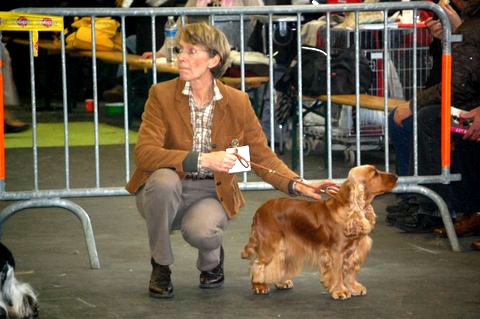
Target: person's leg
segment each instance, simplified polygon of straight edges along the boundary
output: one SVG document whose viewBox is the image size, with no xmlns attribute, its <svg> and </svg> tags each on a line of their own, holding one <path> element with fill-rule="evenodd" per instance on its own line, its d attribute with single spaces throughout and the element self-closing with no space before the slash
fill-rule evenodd
<svg viewBox="0 0 480 319">
<path fill-rule="evenodd" d="M 171 282 L 171 272 L 169 266 L 174 261 L 170 240 L 170 232 L 175 217 L 181 206 L 182 186 L 180 179 L 177 173 L 169 169 L 159 169 L 151 175 L 144 186 L 136 193 L 137 207 L 141 215 L 145 218 L 147 227 L 151 256 L 152 271 L 149 283 L 149 293 L 151 297 L 160 298 L 169 298 L 173 297 L 173 286 Z"/>
<path fill-rule="evenodd" d="M 227 216 L 220 203 L 216 198 L 206 198 L 201 200 L 189 207 L 185 216 L 182 221 L 182 234 L 185 240 L 192 246 L 198 249 L 197 268 L 201 271 L 207 271 L 212 269 L 220 263 L 220 248 L 222 244 L 224 230 L 227 224 Z"/>
<path fill-rule="evenodd" d="M 418 111 L 418 172 L 420 176 L 433 175 L 438 175 L 442 173 L 441 168 L 441 123 L 441 109 L 440 105 L 433 105 L 429 106 L 425 106 Z M 429 188 L 439 194 L 451 209 L 451 199 L 449 186 L 439 183 L 435 183 L 433 184 L 424 184 Z M 421 205 L 422 205 L 424 209 L 431 212 L 437 210 L 436 206 L 431 200 L 424 198 Z"/>
<path fill-rule="evenodd" d="M 395 157 L 396 171 L 397 175 L 404 176 L 410 175 L 409 167 L 410 165 L 412 133 L 413 129 L 413 117 L 409 117 L 402 122 L 403 126 L 399 126 L 395 123 L 393 119 L 396 109 L 394 109 L 388 116 L 389 131 L 392 142 L 395 149 Z"/>
<path fill-rule="evenodd" d="M 441 138 L 440 115 L 440 105 L 423 106 L 417 113 L 418 133 L 417 139 L 418 143 L 418 172 L 420 176 L 433 175 L 437 175 L 441 174 L 441 163 L 440 142 Z M 412 214 L 397 219 L 394 225 L 403 230 L 409 232 L 430 232 L 435 227 L 443 225 L 438 209 L 435 203 L 427 197 L 423 196 L 417 195 L 418 207 L 413 207 L 409 210 Z M 449 186 L 439 183 L 423 184 L 442 197 L 451 209 L 450 200 L 451 199 Z M 413 157 L 411 161 L 413 164 Z"/>
<path fill-rule="evenodd" d="M 480 196 L 478 196 L 478 191 L 480 188 L 480 143 L 464 140 L 460 140 L 455 143 L 455 151 L 458 155 L 458 172 L 461 173 L 462 178 L 460 182 L 455 183 L 454 187 L 452 187 L 454 200 L 453 207 L 463 213 L 467 214 L 476 212 L 480 212 Z"/>
<path fill-rule="evenodd" d="M 410 165 L 412 145 L 413 117 L 409 117 L 403 121 L 402 126 L 397 125 L 393 120 L 396 109 L 388 114 L 389 135 L 395 150 L 395 160 L 396 174 L 400 176 L 407 176 L 411 175 L 410 169 Z M 412 204 L 413 195 L 403 193 L 398 195 L 399 200 L 401 201 L 396 204 L 387 206 L 386 208 L 387 214 L 385 220 L 387 224 L 394 225 L 398 217 L 401 217 L 409 214 L 409 209 Z"/>
<path fill-rule="evenodd" d="M 478 165 L 480 158 L 480 145 L 476 142 L 462 140 L 460 136 L 454 139 L 455 143 L 455 158 L 451 161 L 458 166 L 458 171 L 462 177 L 461 181 L 450 184 L 452 192 L 452 206 L 455 211 L 461 213 L 461 217 L 456 219 L 454 226 L 457 236 L 463 236 L 480 231 L 480 199 L 477 193 L 480 188 L 480 165 Z M 444 227 L 435 229 L 435 233 L 441 236 L 446 236 L 446 231 Z M 480 248 L 480 242 L 472 243 L 472 247 L 476 249 Z"/>
<path fill-rule="evenodd" d="M 222 243 L 224 230 L 227 224 L 228 218 L 221 204 L 217 198 L 215 188 L 215 184 L 213 180 L 184 182 L 184 197 L 185 203 L 190 202 L 185 211 L 181 226 L 182 234 L 184 238 L 189 244 L 198 249 L 197 268 L 201 271 L 200 276 L 200 288 L 214 288 L 221 287 L 224 281 L 223 262 L 223 250 Z"/>
<path fill-rule="evenodd" d="M 142 189 L 136 194 L 137 204 L 137 208 L 146 221 L 151 255 L 155 262 L 162 265 L 172 265 L 174 260 L 170 240 L 170 231 L 172 228 L 173 221 L 178 211 L 181 207 L 182 199 L 182 183 L 177 173 L 170 169 L 159 169 L 151 175 Z"/>
</svg>

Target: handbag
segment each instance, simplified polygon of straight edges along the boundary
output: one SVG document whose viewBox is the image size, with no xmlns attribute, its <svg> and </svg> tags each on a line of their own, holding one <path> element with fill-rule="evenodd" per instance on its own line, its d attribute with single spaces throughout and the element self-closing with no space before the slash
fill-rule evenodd
<svg viewBox="0 0 480 319">
<path fill-rule="evenodd" d="M 303 47 L 302 50 L 302 94 L 313 97 L 326 94 L 327 88 L 327 63 L 326 54 L 322 51 L 316 48 Z M 331 59 L 331 94 L 355 94 L 355 50 L 350 49 L 338 49 L 332 50 Z M 372 72 L 370 68 L 369 61 L 362 55 L 360 55 L 359 63 L 360 79 L 360 93 L 368 92 L 371 85 L 372 77 Z M 289 68 L 277 83 L 276 89 L 283 90 L 287 83 L 297 89 L 298 83 L 297 59 L 294 59 Z"/>
</svg>

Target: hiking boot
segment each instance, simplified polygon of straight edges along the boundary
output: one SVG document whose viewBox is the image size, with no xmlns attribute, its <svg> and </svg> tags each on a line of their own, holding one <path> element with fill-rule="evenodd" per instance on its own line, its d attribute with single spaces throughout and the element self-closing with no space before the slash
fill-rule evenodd
<svg viewBox="0 0 480 319">
<path fill-rule="evenodd" d="M 220 262 L 216 267 L 209 271 L 202 271 L 200 274 L 200 282 L 199 287 L 203 289 L 219 288 L 223 286 L 224 282 L 224 272 L 223 268 L 224 262 L 224 252 L 223 247 L 221 247 L 220 254 Z"/>
<path fill-rule="evenodd" d="M 171 275 L 171 271 L 168 265 L 164 266 L 156 263 L 151 257 L 152 271 L 149 284 L 149 293 L 150 297 L 157 298 L 170 298 L 174 296 L 173 292 L 173 288 L 170 276 Z"/>
</svg>

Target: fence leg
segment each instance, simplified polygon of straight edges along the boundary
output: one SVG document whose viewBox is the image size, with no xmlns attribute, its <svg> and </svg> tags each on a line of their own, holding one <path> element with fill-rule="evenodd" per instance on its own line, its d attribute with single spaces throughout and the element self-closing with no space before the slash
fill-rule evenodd
<svg viewBox="0 0 480 319">
<path fill-rule="evenodd" d="M 428 188 L 424 186 L 418 185 L 398 185 L 393 192 L 398 193 L 417 193 L 425 196 L 431 199 L 436 204 L 439 209 L 442 219 L 444 225 L 447 232 L 447 235 L 451 245 L 453 251 L 458 252 L 462 251 L 458 241 L 458 238 L 454 229 L 450 214 L 447 206 L 444 200 L 435 192 Z"/>
<path fill-rule="evenodd" d="M 44 199 L 33 199 L 14 203 L 8 206 L 0 212 L 0 236 L 1 238 L 3 224 L 9 217 L 22 210 L 29 208 L 35 208 L 58 207 L 65 208 L 77 216 L 82 224 L 82 226 L 86 242 L 87 249 L 89 256 L 90 265 L 92 269 L 99 269 L 100 265 L 94 237 L 93 230 L 89 216 L 82 207 L 68 200 L 57 198 L 48 198 Z"/>
</svg>

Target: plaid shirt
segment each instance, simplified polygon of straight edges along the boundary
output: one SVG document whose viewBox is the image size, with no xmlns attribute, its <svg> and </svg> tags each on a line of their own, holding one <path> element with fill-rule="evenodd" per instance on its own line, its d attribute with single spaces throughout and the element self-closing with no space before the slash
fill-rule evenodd
<svg viewBox="0 0 480 319">
<path fill-rule="evenodd" d="M 193 141 L 192 150 L 193 152 L 206 153 L 211 152 L 211 131 L 215 102 L 223 98 L 218 88 L 215 79 L 213 83 L 214 89 L 214 95 L 212 100 L 207 105 L 200 109 L 196 104 L 192 93 L 190 81 L 187 81 L 183 90 L 181 94 L 188 95 L 191 116 L 191 120 L 193 135 Z M 203 178 L 206 176 L 211 176 L 214 174 L 208 169 L 201 167 L 200 162 L 200 155 L 197 165 L 198 172 L 193 174 L 198 174 L 198 178 Z"/>
</svg>

